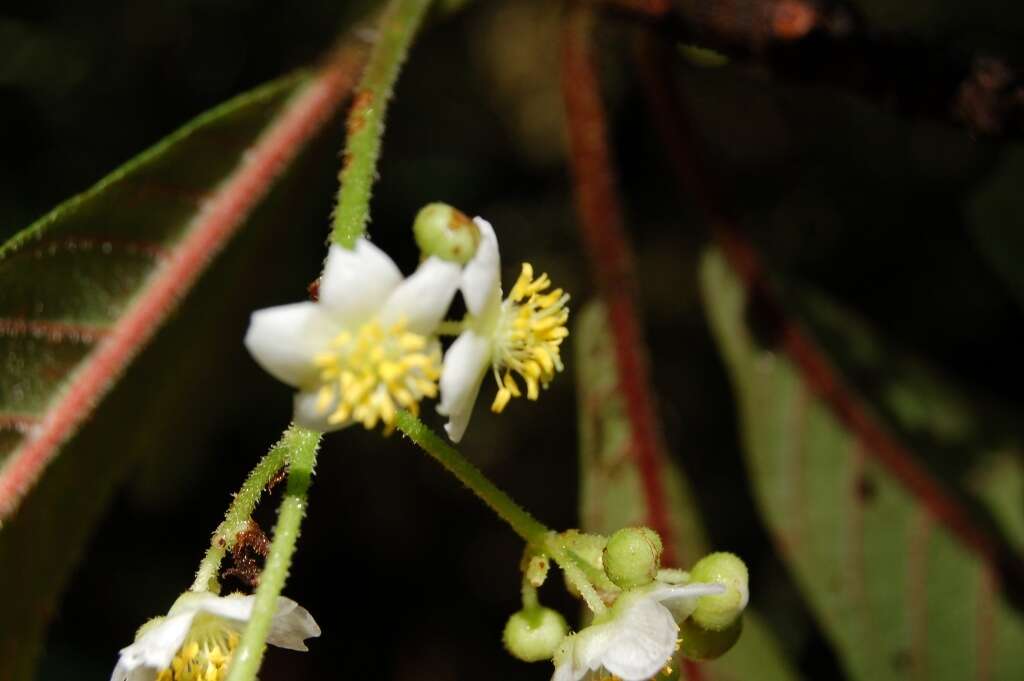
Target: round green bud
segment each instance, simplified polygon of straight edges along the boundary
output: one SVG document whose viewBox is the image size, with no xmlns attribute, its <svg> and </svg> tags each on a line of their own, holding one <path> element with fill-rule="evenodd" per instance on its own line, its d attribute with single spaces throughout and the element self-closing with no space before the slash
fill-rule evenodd
<svg viewBox="0 0 1024 681">
<path fill-rule="evenodd" d="M 706 629 L 714 631 L 723 631 L 735 622 L 746 606 L 749 598 L 749 578 L 747 568 L 741 559 L 729 552 L 716 552 L 706 556 L 699 561 L 690 572 L 691 581 L 695 583 L 718 583 L 726 587 L 726 591 L 720 595 L 701 596 L 692 617 L 697 624 Z"/>
<path fill-rule="evenodd" d="M 712 631 L 703 628 L 688 618 L 681 623 L 679 632 L 680 650 L 683 656 L 689 659 L 699 661 L 716 659 L 730 650 L 739 639 L 742 629 L 742 618 L 736 619 L 731 625 L 720 631 Z"/>
<path fill-rule="evenodd" d="M 645 526 L 619 529 L 609 539 L 603 553 L 603 565 L 605 573 L 616 586 L 625 589 L 646 585 L 654 580 L 660 567 L 660 558 L 662 550 L 662 542 L 657 533 Z"/>
<path fill-rule="evenodd" d="M 556 611 L 542 606 L 514 613 L 509 619 L 504 629 L 503 640 L 505 647 L 514 657 L 527 662 L 546 660 L 551 658 L 568 633 L 568 627 L 563 617 Z"/>
<path fill-rule="evenodd" d="M 456 209 L 444 203 L 431 203 L 421 209 L 416 216 L 413 227 L 415 240 L 424 256 L 434 256 L 461 264 L 465 264 L 475 255 L 480 239 L 479 229 L 471 219 Z"/>
</svg>

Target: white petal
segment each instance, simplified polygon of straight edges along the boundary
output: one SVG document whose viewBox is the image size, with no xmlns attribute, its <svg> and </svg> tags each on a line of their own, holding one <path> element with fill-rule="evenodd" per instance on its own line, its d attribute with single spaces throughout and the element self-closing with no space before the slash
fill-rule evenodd
<svg viewBox="0 0 1024 681">
<path fill-rule="evenodd" d="M 129 670 L 120 659 L 111 676 L 111 681 L 153 681 L 157 678 L 159 670 L 152 667 L 142 666 Z"/>
<path fill-rule="evenodd" d="M 309 612 L 294 601 L 285 597 L 279 597 L 278 601 L 277 610 L 271 622 L 271 626 L 267 638 L 267 642 L 278 647 L 299 651 L 309 650 L 303 641 L 308 638 L 315 637 L 321 635 L 321 630 Z"/>
<path fill-rule="evenodd" d="M 563 640 L 553 657 L 555 668 L 551 681 L 578 681 L 587 674 L 587 669 L 578 665 L 576 660 L 575 647 L 578 637 L 577 635 L 569 635 Z"/>
<path fill-rule="evenodd" d="M 477 396 L 490 361 L 491 347 L 490 340 L 469 330 L 461 334 L 445 353 L 439 385 L 440 389 L 440 401 L 436 409 L 440 414 L 449 416 L 449 420 L 445 427 L 450 439 L 456 443 L 460 441 L 468 425 Z"/>
<path fill-rule="evenodd" d="M 475 255 L 465 266 L 462 273 L 461 290 L 468 310 L 474 316 L 483 317 L 488 308 L 500 304 L 501 298 L 500 265 L 500 257 L 496 235 L 491 225 L 484 219 L 477 217 L 473 219 L 480 231 L 481 239 Z"/>
<path fill-rule="evenodd" d="M 605 624 L 591 625 L 576 635 L 576 643 L 573 654 L 574 669 L 581 675 L 589 671 L 596 671 L 602 667 L 604 659 L 610 648 L 614 643 L 617 632 L 613 621 Z"/>
<path fill-rule="evenodd" d="M 394 289 L 381 309 L 380 318 L 383 325 L 387 326 L 404 318 L 410 331 L 423 335 L 430 335 L 434 332 L 448 310 L 459 284 L 462 268 L 456 263 L 443 260 L 437 257 L 430 257 L 421 264 L 414 273 Z"/>
<path fill-rule="evenodd" d="M 610 672 L 625 681 L 643 681 L 655 675 L 669 662 L 674 652 L 679 628 L 671 613 L 655 599 L 644 597 L 627 607 L 612 624 L 616 630 L 614 638 L 603 657 L 603 666 Z"/>
<path fill-rule="evenodd" d="M 319 289 L 319 301 L 345 326 L 357 326 L 375 314 L 402 280 L 402 274 L 389 256 L 365 239 L 359 239 L 352 250 L 335 245 L 330 247 Z"/>
<path fill-rule="evenodd" d="M 145 667 L 158 671 L 167 667 L 185 640 L 197 611 L 192 610 L 169 616 L 159 623 L 150 627 L 138 640 L 120 651 L 120 658 L 110 681 L 123 681 L 127 678 L 135 681 L 138 677 L 135 671 Z"/>
<path fill-rule="evenodd" d="M 321 411 L 318 407 L 319 396 L 316 390 L 296 392 L 293 404 L 293 420 L 298 425 L 315 431 L 328 432 L 339 430 L 349 425 L 354 421 L 350 420 L 333 424 L 328 422 L 328 418 L 333 412 L 337 405 L 337 399 L 332 399 L 325 409 Z"/>
<path fill-rule="evenodd" d="M 669 609 L 675 620 L 679 622 L 692 615 L 697 606 L 699 597 L 707 595 L 715 595 L 725 592 L 725 587 L 719 584 L 705 583 L 695 583 L 683 586 L 668 586 L 653 589 L 648 595 Z"/>
<path fill-rule="evenodd" d="M 579 681 L 586 673 L 586 669 L 574 670 L 570 657 L 557 665 L 550 681 Z"/>
<path fill-rule="evenodd" d="M 241 622 L 247 622 L 251 616 L 256 596 L 250 595 L 233 594 L 223 597 L 219 597 L 211 594 L 210 598 L 199 601 L 196 608 L 225 619 Z"/>
<path fill-rule="evenodd" d="M 316 378 L 317 370 L 313 363 L 313 356 L 327 348 L 328 344 L 341 329 L 340 325 L 326 313 L 320 305 L 312 302 L 301 302 L 257 310 L 252 316 L 244 341 L 246 347 L 260 366 L 277 379 L 296 387 L 303 386 Z"/>
</svg>

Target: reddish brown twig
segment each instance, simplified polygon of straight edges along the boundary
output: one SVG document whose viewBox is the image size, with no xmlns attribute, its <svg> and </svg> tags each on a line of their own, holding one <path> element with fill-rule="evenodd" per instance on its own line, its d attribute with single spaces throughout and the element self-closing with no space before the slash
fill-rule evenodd
<svg viewBox="0 0 1024 681">
<path fill-rule="evenodd" d="M 685 194 L 691 197 L 704 213 L 714 239 L 748 291 L 748 300 L 757 305 L 760 316 L 769 318 L 774 341 L 795 366 L 809 390 L 825 403 L 842 424 L 861 441 L 865 449 L 928 510 L 931 516 L 984 561 L 1016 580 L 1024 574 L 1019 559 L 1006 550 L 998 539 L 978 523 L 959 497 L 930 472 L 912 451 L 901 443 L 874 414 L 869 407 L 846 383 L 840 372 L 800 322 L 793 318 L 778 299 L 759 254 L 723 207 L 723 203 L 700 170 L 700 154 L 662 51 L 653 41 L 642 38 L 636 54 L 654 121 Z"/>
<path fill-rule="evenodd" d="M 665 447 L 654 405 L 648 369 L 648 359 L 637 302 L 637 284 L 631 249 L 624 227 L 607 138 L 607 129 L 592 50 L 593 11 L 581 4 L 570 3 L 564 20 L 562 52 L 562 73 L 564 101 L 569 131 L 570 161 L 574 182 L 580 228 L 594 272 L 600 294 L 607 306 L 614 343 L 619 387 L 624 397 L 632 433 L 631 451 L 641 477 L 648 510 L 647 523 L 662 535 L 665 543 L 663 560 L 670 565 L 682 558 L 682 548 L 668 541 L 671 536 L 666 496 L 660 479 L 665 459 Z"/>
</svg>

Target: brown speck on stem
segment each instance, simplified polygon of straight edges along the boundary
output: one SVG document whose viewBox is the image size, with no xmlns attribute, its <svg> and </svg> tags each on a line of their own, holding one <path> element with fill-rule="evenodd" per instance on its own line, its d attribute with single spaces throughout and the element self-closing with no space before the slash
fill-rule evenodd
<svg viewBox="0 0 1024 681">
<path fill-rule="evenodd" d="M 271 493 L 278 484 L 284 480 L 287 474 L 287 467 L 282 467 L 269 479 L 265 487 L 267 492 Z M 320 277 L 309 285 L 309 291 L 311 299 L 315 301 L 319 300 L 319 293 Z"/>
<path fill-rule="evenodd" d="M 261 569 L 260 564 L 269 553 L 270 541 L 258 523 L 250 518 L 245 529 L 236 534 L 234 546 L 231 551 L 233 566 L 223 571 L 223 577 L 235 577 L 254 590 L 259 585 Z"/>
<path fill-rule="evenodd" d="M 347 131 L 349 136 L 354 135 L 360 131 L 364 125 L 366 112 L 373 105 L 374 96 L 371 90 L 362 90 L 356 94 L 350 112 L 347 123 Z"/>
</svg>

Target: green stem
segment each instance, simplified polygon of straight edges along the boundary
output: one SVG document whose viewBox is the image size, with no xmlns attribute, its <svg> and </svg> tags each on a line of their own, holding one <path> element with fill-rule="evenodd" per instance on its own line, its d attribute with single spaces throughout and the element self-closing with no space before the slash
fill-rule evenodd
<svg viewBox="0 0 1024 681">
<path fill-rule="evenodd" d="M 446 443 L 417 418 L 408 412 L 400 411 L 396 418 L 396 424 L 399 429 L 464 484 L 511 526 L 513 530 L 529 544 L 543 548 L 546 538 L 552 531 L 535 519 L 507 494 L 495 485 L 474 465 L 456 450 Z"/>
<path fill-rule="evenodd" d="M 546 539 L 544 546 L 545 551 L 552 557 L 563 571 L 568 579 L 576 588 L 587 605 L 596 616 L 606 610 L 604 603 L 590 579 L 578 563 L 576 557 L 563 543 L 562 539 L 559 535 L 552 533 Z"/>
<path fill-rule="evenodd" d="M 455 449 L 446 443 L 417 418 L 408 412 L 400 411 L 396 418 L 396 427 L 443 466 L 472 491 L 504 520 L 530 545 L 553 558 L 579 592 L 592 611 L 597 614 L 605 610 L 604 604 L 591 581 L 580 567 L 557 534 L 535 519 L 506 493 L 491 482 L 482 472 Z"/>
<path fill-rule="evenodd" d="M 246 529 L 249 520 L 265 488 L 284 465 L 288 452 L 294 447 L 297 436 L 295 429 L 289 429 L 282 438 L 260 461 L 250 473 L 240 489 L 235 495 L 222 521 L 213 533 L 210 546 L 200 564 L 191 590 L 196 592 L 209 591 L 219 593 L 220 585 L 217 577 L 221 563 L 227 551 L 231 550 L 235 543 L 238 533 Z"/>
<path fill-rule="evenodd" d="M 238 647 L 233 654 L 227 681 L 253 681 L 260 667 L 271 622 L 277 610 L 278 599 L 287 576 L 307 504 L 306 495 L 312 479 L 321 434 L 293 426 L 285 437 L 292 436 L 293 445 L 288 452 L 289 470 L 287 488 L 280 509 L 272 543 L 255 597 L 252 613 Z"/>
<path fill-rule="evenodd" d="M 378 28 L 377 42 L 370 56 L 348 118 L 348 133 L 339 180 L 341 184 L 333 219 L 332 241 L 344 247 L 351 248 L 364 232 L 368 218 L 370 197 L 375 177 L 387 109 L 395 83 L 412 41 L 430 4 L 430 0 L 390 0 Z"/>
</svg>

